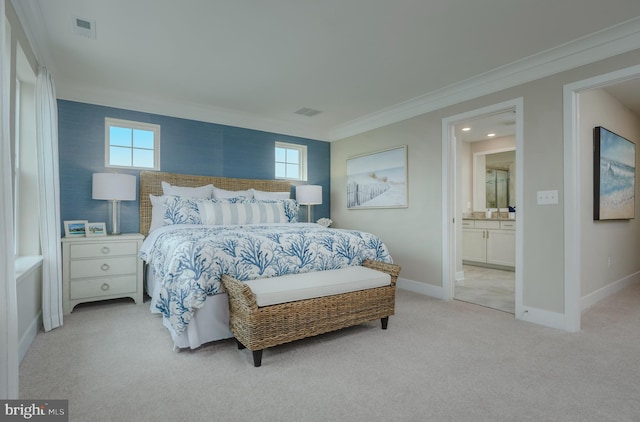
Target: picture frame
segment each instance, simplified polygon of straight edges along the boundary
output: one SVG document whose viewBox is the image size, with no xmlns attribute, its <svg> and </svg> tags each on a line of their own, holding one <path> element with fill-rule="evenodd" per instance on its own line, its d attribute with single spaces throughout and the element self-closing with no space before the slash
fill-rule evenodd
<svg viewBox="0 0 640 422">
<path fill-rule="evenodd" d="M 70 221 L 64 221 L 65 237 L 85 237 L 86 233 L 86 224 L 89 220 L 68 220 Z"/>
<path fill-rule="evenodd" d="M 636 147 L 635 143 L 601 126 L 596 126 L 594 130 L 594 220 L 625 220 L 635 218 L 635 185 L 636 165 L 635 161 Z"/>
<path fill-rule="evenodd" d="M 408 208 L 407 157 L 407 145 L 400 146 L 348 158 L 346 162 L 347 209 L 388 208 Z"/>
<path fill-rule="evenodd" d="M 90 237 L 107 236 L 106 227 L 106 222 L 86 222 L 85 225 L 86 236 Z"/>
</svg>

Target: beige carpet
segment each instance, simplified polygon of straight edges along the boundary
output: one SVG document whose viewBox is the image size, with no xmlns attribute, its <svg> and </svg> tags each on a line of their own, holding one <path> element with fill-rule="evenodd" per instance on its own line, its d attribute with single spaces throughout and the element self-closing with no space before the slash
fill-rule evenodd
<svg viewBox="0 0 640 422">
<path fill-rule="evenodd" d="M 38 335 L 20 367 L 20 398 L 69 399 L 70 421 L 581 421 L 639 421 L 640 409 L 640 286 L 633 286 L 589 309 L 583 319 L 583 331 L 572 334 L 515 320 L 510 314 L 458 301 L 446 302 L 399 290 L 396 315 L 390 319 L 388 330 L 382 331 L 376 322 L 265 350 L 262 367 L 254 368 L 249 350 L 238 351 L 233 340 L 217 342 L 193 351 L 173 352 L 171 341 L 160 320 L 144 307 L 128 302 L 110 302 L 78 307 L 61 328 Z"/>
</svg>

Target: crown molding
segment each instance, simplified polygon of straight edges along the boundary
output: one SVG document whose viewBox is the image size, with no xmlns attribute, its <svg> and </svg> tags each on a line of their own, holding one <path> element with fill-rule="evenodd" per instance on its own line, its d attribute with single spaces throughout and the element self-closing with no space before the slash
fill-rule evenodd
<svg viewBox="0 0 640 422">
<path fill-rule="evenodd" d="M 640 46 L 640 16 L 627 21 L 490 71 L 336 126 L 326 131 L 266 118 L 233 110 L 157 97 L 135 96 L 127 92 L 103 90 L 95 87 L 84 88 L 65 86 L 61 80 L 57 89 L 59 98 L 88 103 L 154 113 L 220 124 L 326 141 L 335 141 L 398 122 L 501 90 L 509 88 L 636 49 Z M 45 66 L 56 80 L 56 69 L 44 43 L 46 39 L 46 22 L 37 0 L 11 0 L 38 63 Z"/>
<path fill-rule="evenodd" d="M 622 23 L 588 35 L 537 54 L 412 99 L 370 114 L 335 127 L 330 132 L 330 141 L 339 140 L 437 110 L 449 106 L 509 88 L 623 53 L 637 49 L 640 44 L 640 16 Z"/>
</svg>

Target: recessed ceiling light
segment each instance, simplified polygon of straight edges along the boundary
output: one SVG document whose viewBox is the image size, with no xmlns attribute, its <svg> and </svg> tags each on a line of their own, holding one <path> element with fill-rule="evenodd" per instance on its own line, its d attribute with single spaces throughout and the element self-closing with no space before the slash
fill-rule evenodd
<svg viewBox="0 0 640 422">
<path fill-rule="evenodd" d="M 469 131 L 472 129 L 469 127 L 463 127 L 461 130 L 465 132 Z"/>
<path fill-rule="evenodd" d="M 487 136 L 490 137 L 494 137 L 497 135 L 494 133 L 488 133 Z"/>
</svg>

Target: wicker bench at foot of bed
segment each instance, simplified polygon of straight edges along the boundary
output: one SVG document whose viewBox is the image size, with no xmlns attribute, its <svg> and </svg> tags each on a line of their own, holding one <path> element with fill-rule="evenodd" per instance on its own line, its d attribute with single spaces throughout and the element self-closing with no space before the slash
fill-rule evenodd
<svg viewBox="0 0 640 422">
<path fill-rule="evenodd" d="M 395 285 L 401 268 L 397 265 L 368 260 L 363 262 L 362 266 L 387 273 L 391 276 L 391 284 L 386 286 L 271 305 L 258 307 L 254 294 L 246 284 L 227 275 L 221 277 L 228 295 L 230 328 L 236 339 L 240 349 L 247 348 L 253 352 L 254 367 L 261 366 L 262 349 L 379 319 L 383 329 L 387 328 L 388 317 L 394 314 L 395 300 Z"/>
</svg>

